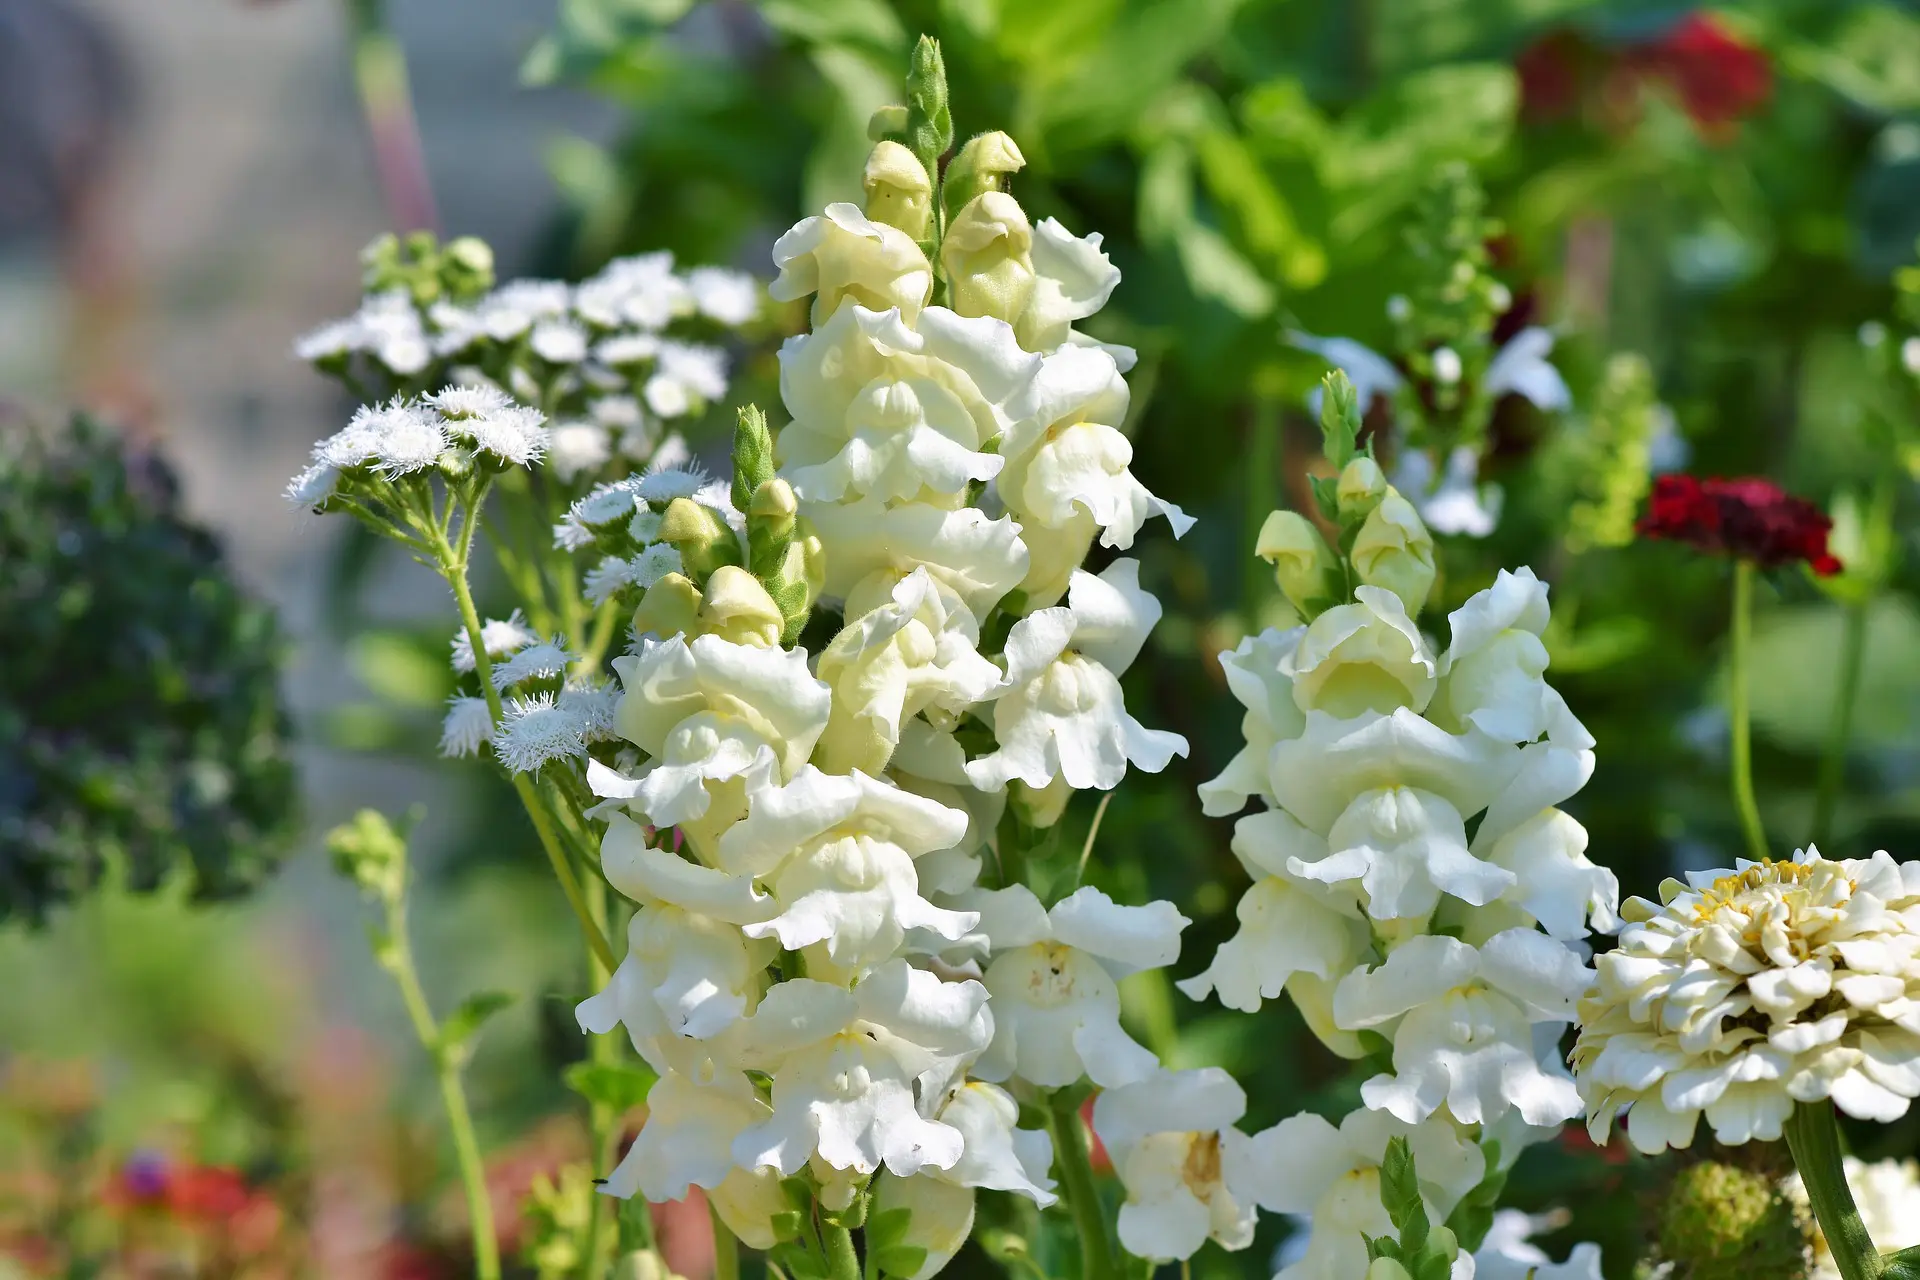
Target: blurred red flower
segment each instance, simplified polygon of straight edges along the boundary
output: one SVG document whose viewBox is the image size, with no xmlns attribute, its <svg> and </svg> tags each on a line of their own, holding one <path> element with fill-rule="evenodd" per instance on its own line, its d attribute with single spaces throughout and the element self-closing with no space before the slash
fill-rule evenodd
<svg viewBox="0 0 1920 1280">
<path fill-rule="evenodd" d="M 1683 19 L 1660 38 L 1629 53 L 1626 62 L 1666 81 L 1674 90 L 1687 113 L 1704 132 L 1723 131 L 1753 113 L 1770 99 L 1772 87 L 1771 68 L 1764 53 L 1738 39 L 1710 14 L 1696 11 Z"/>
<path fill-rule="evenodd" d="M 1663 475 L 1656 480 L 1647 512 L 1636 528 L 1649 537 L 1679 541 L 1705 551 L 1729 554 L 1769 569 L 1803 561 L 1820 577 L 1838 573 L 1842 566 L 1827 548 L 1831 520 L 1813 504 L 1788 494 L 1767 480 L 1755 477 L 1700 480 L 1687 474 Z"/>
</svg>

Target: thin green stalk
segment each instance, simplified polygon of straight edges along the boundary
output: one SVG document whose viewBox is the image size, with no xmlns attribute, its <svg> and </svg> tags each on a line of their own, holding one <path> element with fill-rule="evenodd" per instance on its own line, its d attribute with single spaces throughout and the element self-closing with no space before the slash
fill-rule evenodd
<svg viewBox="0 0 1920 1280">
<path fill-rule="evenodd" d="M 862 1280 L 861 1265 L 853 1243 L 851 1231 L 846 1227 L 831 1223 L 822 1223 L 821 1233 L 828 1269 L 829 1280 Z M 722 1279 L 716 1271 L 716 1280 Z"/>
<path fill-rule="evenodd" d="M 1785 1124 L 1785 1134 L 1796 1167 L 1800 1174 L 1824 1238 L 1844 1280 L 1875 1280 L 1886 1271 L 1885 1261 L 1878 1252 L 1859 1213 L 1845 1175 L 1838 1128 L 1832 1103 L 1825 1101 L 1798 1104 Z"/>
<path fill-rule="evenodd" d="M 515 772 L 511 781 L 534 827 L 559 884 L 594 955 L 611 971 L 618 963 L 604 933 L 595 926 L 580 887 L 555 830 L 552 819 L 528 775 Z M 473 506 L 469 504 L 457 551 L 444 536 L 436 536 L 435 554 L 455 596 L 457 608 L 473 649 L 476 675 L 495 726 L 501 723 L 503 712 L 499 693 L 492 684 L 490 659 L 482 639 L 482 627 L 468 581 L 468 559 L 474 525 Z"/>
<path fill-rule="evenodd" d="M 1749 690 L 1754 564 L 1745 560 L 1736 560 L 1734 572 L 1730 664 L 1731 776 L 1733 796 L 1749 855 L 1755 860 L 1769 859 L 1769 848 L 1755 797 L 1752 774 Z"/>
<path fill-rule="evenodd" d="M 740 1268 L 737 1241 L 709 1200 L 710 1218 L 714 1251 L 714 1267 L 713 1280 L 739 1280 Z"/>
<path fill-rule="evenodd" d="M 1817 847 L 1825 845 L 1828 841 L 1843 782 L 1854 708 L 1857 701 L 1867 637 L 1867 625 L 1871 597 L 1848 604 L 1845 609 L 1839 682 L 1817 786 L 1815 811 L 1809 843 Z"/>
<path fill-rule="evenodd" d="M 1089 1147 L 1079 1112 L 1067 1093 L 1055 1090 L 1048 1099 L 1049 1127 L 1065 1200 L 1074 1220 L 1081 1248 L 1083 1280 L 1115 1280 L 1117 1273 L 1105 1215 L 1093 1175 Z"/>
<path fill-rule="evenodd" d="M 417 1038 L 432 1060 L 456 1155 L 456 1160 L 468 1207 L 476 1274 L 479 1280 L 498 1280 L 501 1272 L 491 1204 L 482 1161 L 457 1059 L 445 1046 L 418 977 L 408 938 L 404 898 L 396 896 L 386 902 L 388 940 L 391 951 L 386 966 L 393 976 Z"/>
</svg>

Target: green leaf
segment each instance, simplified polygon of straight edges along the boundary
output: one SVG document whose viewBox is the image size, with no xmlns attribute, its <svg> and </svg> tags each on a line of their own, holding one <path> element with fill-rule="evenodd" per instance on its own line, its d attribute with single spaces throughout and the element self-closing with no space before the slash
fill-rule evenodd
<svg viewBox="0 0 1920 1280">
<path fill-rule="evenodd" d="M 1507 1179 L 1507 1171 L 1499 1168 L 1500 1145 L 1496 1140 L 1482 1143 L 1486 1172 L 1481 1181 L 1460 1200 L 1446 1220 L 1445 1226 L 1456 1236 L 1460 1247 L 1469 1252 L 1479 1249 L 1490 1229 Z"/>
<path fill-rule="evenodd" d="M 1920 20 L 1891 4 L 1853 5 L 1839 29 L 1822 40 L 1788 44 L 1780 53 L 1785 68 L 1819 82 L 1870 110 L 1892 114 L 1920 110 Z"/>
<path fill-rule="evenodd" d="M 564 1080 L 568 1087 L 591 1103 L 605 1107 L 617 1113 L 623 1113 L 645 1102 L 657 1076 L 650 1068 L 641 1063 L 621 1062 L 602 1063 L 581 1062 L 570 1065 L 564 1072 Z"/>
<path fill-rule="evenodd" d="M 874 1213 L 866 1225 L 865 1241 L 869 1250 L 882 1251 L 901 1242 L 910 1228 L 911 1220 L 911 1209 L 900 1207 Z"/>
<path fill-rule="evenodd" d="M 880 0 L 760 0 L 758 7 L 761 16 L 775 29 L 805 44 L 853 43 L 866 45 L 880 52 L 897 51 L 906 45 L 906 33 L 892 8 Z"/>
<path fill-rule="evenodd" d="M 1429 1225 L 1420 1193 L 1414 1158 L 1405 1137 L 1395 1137 L 1388 1144 L 1381 1167 L 1381 1202 L 1399 1233 L 1403 1256 L 1414 1256 L 1426 1247 Z"/>
<path fill-rule="evenodd" d="M 926 1260 L 927 1250 L 920 1246 L 897 1245 L 890 1248 L 876 1251 L 874 1255 L 875 1265 L 882 1274 L 900 1277 L 910 1277 L 918 1271 Z"/>
<path fill-rule="evenodd" d="M 1328 265 L 1325 251 L 1299 230 L 1292 209 L 1243 140 L 1228 127 L 1210 127 L 1197 138 L 1196 154 L 1207 191 L 1232 221 L 1238 244 L 1291 288 L 1308 289 L 1324 280 Z"/>
<path fill-rule="evenodd" d="M 514 1002 L 514 995 L 499 991 L 484 991 L 469 995 L 440 1023 L 439 1046 L 443 1052 L 456 1055 L 465 1055 L 470 1042 L 488 1019 Z"/>
<path fill-rule="evenodd" d="M 1885 1256 L 1883 1260 L 1884 1270 L 1880 1273 L 1884 1280 L 1920 1280 L 1920 1246 L 1913 1246 Z"/>
</svg>

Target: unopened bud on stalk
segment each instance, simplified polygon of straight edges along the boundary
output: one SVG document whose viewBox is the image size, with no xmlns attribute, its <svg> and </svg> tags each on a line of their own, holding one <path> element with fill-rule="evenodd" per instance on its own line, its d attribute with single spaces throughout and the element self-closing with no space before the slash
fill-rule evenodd
<svg viewBox="0 0 1920 1280">
<path fill-rule="evenodd" d="M 776 573 L 795 534 L 798 508 L 797 497 L 789 482 L 777 476 L 758 487 L 747 509 L 749 564 L 755 574 L 764 578 Z"/>
<path fill-rule="evenodd" d="M 757 405 L 749 404 L 739 410 L 731 451 L 734 470 L 730 494 L 731 502 L 737 511 L 748 512 L 757 489 L 773 478 L 775 472 L 774 441 L 765 414 Z"/>
<path fill-rule="evenodd" d="M 989 191 L 1007 192 L 1009 176 L 1025 167 L 1025 158 L 1011 137 L 1002 132 L 994 131 L 976 135 L 967 142 L 947 168 L 943 180 L 942 199 L 950 215 L 963 208 L 975 198 Z"/>
<path fill-rule="evenodd" d="M 1360 456 L 1349 462 L 1339 475 L 1336 492 L 1338 513 L 1343 523 L 1357 522 L 1370 514 L 1388 492 L 1388 485 L 1382 470 L 1371 457 Z"/>
<path fill-rule="evenodd" d="M 1016 200 L 1005 192 L 987 191 L 969 202 L 948 228 L 940 252 L 948 283 L 952 309 L 963 316 L 990 316 L 1012 323 L 1019 318 L 1032 294 L 1036 278 L 1030 255 L 1034 236 L 1030 222 Z"/>
<path fill-rule="evenodd" d="M 351 821 L 336 827 L 327 835 L 326 842 L 337 871 L 355 881 L 363 892 L 384 902 L 396 901 L 405 890 L 407 852 L 405 841 L 385 816 L 374 809 L 361 809 Z"/>
<path fill-rule="evenodd" d="M 931 221 L 933 185 L 927 169 L 907 147 L 896 141 L 884 140 L 877 144 L 868 159 L 863 177 L 866 200 L 864 211 L 868 219 L 896 227 L 918 242 L 927 238 Z"/>
<path fill-rule="evenodd" d="M 1011 781 L 1008 798 L 1017 815 L 1028 825 L 1037 829 L 1048 829 L 1058 822 L 1073 794 L 1063 775 L 1058 775 L 1044 787 L 1036 789 L 1017 779 Z"/>
<path fill-rule="evenodd" d="M 664 576 L 645 592 L 632 617 L 632 627 L 636 636 L 666 639 L 678 634 L 692 634 L 697 631 L 699 614 L 703 601 L 701 590 L 683 574 L 671 573 Z"/>
<path fill-rule="evenodd" d="M 463 236 L 450 241 L 443 249 L 439 266 L 440 282 L 447 295 L 458 302 L 479 296 L 492 288 L 495 282 L 495 262 L 492 248 L 484 241 L 474 236 Z"/>
<path fill-rule="evenodd" d="M 1276 583 L 1295 608 L 1307 615 L 1310 602 L 1324 602 L 1333 598 L 1338 561 L 1316 527 L 1303 516 L 1289 510 L 1275 510 L 1263 523 L 1256 542 L 1256 555 L 1274 566 Z"/>
<path fill-rule="evenodd" d="M 1400 598 L 1410 618 L 1418 616 L 1436 578 L 1433 539 L 1413 506 L 1396 490 L 1390 488 L 1367 518 L 1355 540 L 1349 557 L 1361 583 L 1385 588 Z"/>
<path fill-rule="evenodd" d="M 695 581 L 702 582 L 722 565 L 737 564 L 739 559 L 738 545 L 733 531 L 716 511 L 690 498 L 674 498 L 663 514 L 658 538 L 679 550 L 683 564 Z"/>
<path fill-rule="evenodd" d="M 756 577 L 740 567 L 725 564 L 714 571 L 702 594 L 693 631 L 716 635 L 738 644 L 771 647 L 778 644 L 785 626 L 785 618 L 766 588 Z"/>
<path fill-rule="evenodd" d="M 909 121 L 909 109 L 903 104 L 891 104 L 877 109 L 868 120 L 867 132 L 868 140 L 877 143 L 891 139 L 896 140 L 905 134 Z"/>
<path fill-rule="evenodd" d="M 796 525 L 795 536 L 788 542 L 775 572 L 761 576 L 761 580 L 784 620 L 780 643 L 790 644 L 797 640 L 824 585 L 825 577 L 825 554 L 820 539 L 803 523 Z"/>
</svg>

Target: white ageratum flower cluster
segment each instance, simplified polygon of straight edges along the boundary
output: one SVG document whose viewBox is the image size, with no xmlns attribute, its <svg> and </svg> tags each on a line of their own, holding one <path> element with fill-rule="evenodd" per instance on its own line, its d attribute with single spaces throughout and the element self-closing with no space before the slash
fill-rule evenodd
<svg viewBox="0 0 1920 1280">
<path fill-rule="evenodd" d="M 1862 1221 L 1877 1249 L 1884 1255 L 1920 1245 L 1920 1165 L 1913 1160 L 1885 1160 L 1869 1163 L 1847 1155 L 1842 1165 Z M 1805 1220 L 1812 1224 L 1812 1280 L 1841 1280 L 1841 1272 L 1825 1238 L 1813 1218 L 1811 1204 L 1798 1172 L 1783 1184 L 1787 1197 L 1800 1208 Z"/>
<path fill-rule="evenodd" d="M 1202 973 L 1179 984 L 1187 994 L 1250 1012 L 1286 991 L 1320 1039 L 1339 1055 L 1382 1064 L 1360 1091 L 1365 1106 L 1336 1127 L 1314 1116 L 1296 1116 L 1252 1140 L 1276 1153 L 1245 1189 L 1255 1203 L 1311 1221 L 1311 1235 L 1285 1276 L 1337 1280 L 1366 1270 L 1365 1236 L 1388 1233 L 1376 1172 L 1391 1137 L 1408 1138 L 1433 1220 L 1439 1222 L 1489 1172 L 1482 1143 L 1497 1141 L 1502 1168 L 1526 1144 L 1581 1113 L 1581 1098 L 1558 1060 L 1557 1041 L 1593 976 L 1584 961 L 1587 930 L 1614 928 L 1614 877 L 1585 858 L 1586 831 L 1557 806 L 1584 786 L 1593 766 L 1592 739 L 1546 680 L 1547 588 L 1528 570 L 1505 572 L 1449 616 L 1449 644 L 1437 650 L 1415 621 L 1432 580 L 1430 545 L 1410 509 L 1394 515 L 1393 550 L 1380 540 L 1377 517 L 1398 499 L 1367 458 L 1356 459 L 1339 483 L 1341 517 L 1359 531 L 1349 560 L 1361 583 L 1344 604 L 1322 600 L 1310 624 L 1252 636 L 1221 659 L 1230 689 L 1245 708 L 1246 749 L 1201 792 L 1205 812 L 1224 817 L 1258 797 L 1263 808 L 1238 820 L 1231 847 L 1255 882 L 1238 905 L 1239 929 Z M 1277 556 L 1289 594 L 1301 594 L 1301 579 Z"/>
<path fill-rule="evenodd" d="M 1827 1100 L 1849 1115 L 1885 1122 L 1901 1118 L 1920 1091 L 1920 865 L 1896 863 L 1885 851 L 1859 860 L 1829 860 L 1810 848 L 1785 862 L 1737 862 L 1734 870 L 1697 872 L 1661 885 L 1661 902 L 1629 899 L 1617 949 L 1598 957 L 1596 988 L 1579 1006 L 1581 1032 L 1572 1057 L 1596 1141 L 1604 1138 L 1623 1109 L 1632 1144 L 1648 1152 L 1691 1145 L 1703 1113 L 1717 1140 L 1728 1145 L 1778 1139 L 1795 1103 Z"/>
<path fill-rule="evenodd" d="M 461 240 L 437 250 L 422 248 L 415 263 L 389 262 L 378 245 L 369 251 L 369 291 L 356 315 L 324 325 L 295 342 L 296 356 L 329 369 L 350 370 L 409 394 L 445 381 L 502 388 L 552 414 L 545 465 L 564 483 L 597 473 L 617 459 L 644 463 L 667 441 L 675 443 L 669 465 L 685 456 L 676 436 L 662 440 L 668 426 L 724 399 L 728 385 L 728 356 L 709 339 L 754 323 L 762 308 L 762 284 L 749 274 L 713 267 L 676 270 L 670 252 L 660 251 L 619 259 L 585 282 L 517 279 L 490 289 L 492 253 L 477 241 Z M 455 280 L 480 284 L 478 290 L 453 287 Z"/>
<path fill-rule="evenodd" d="M 300 507 L 319 508 L 337 496 L 387 503 L 396 481 L 429 475 L 462 476 L 478 465 L 500 469 L 532 466 L 546 453 L 549 437 L 543 414 L 490 387 L 450 386 L 420 399 L 397 398 L 357 409 L 346 427 L 312 446 L 310 465 L 288 481 L 284 496 Z"/>
<path fill-rule="evenodd" d="M 579 1006 L 582 1026 L 601 1034 L 621 1024 L 660 1076 L 647 1125 L 607 1189 L 669 1201 L 698 1185 L 748 1245 L 773 1247 L 781 1179 L 806 1174 L 829 1210 L 870 1192 L 872 1212 L 911 1209 L 906 1245 L 927 1250 L 916 1280 L 941 1268 L 968 1235 L 979 1187 L 1054 1202 L 1049 1135 L 1019 1128 L 1013 1089 L 1141 1085 L 1160 1064 L 1120 1026 L 1119 978 L 1175 960 L 1185 919 L 1168 903 L 1122 906 L 1088 885 L 1049 905 L 1024 885 L 983 881 L 983 856 L 1013 792 L 1032 825 L 1050 825 L 1075 789 L 1114 787 L 1130 765 L 1157 771 L 1187 744 L 1130 716 L 1118 682 L 1161 613 L 1129 559 L 1090 575 L 1077 567 L 1095 538 L 1124 549 L 1154 511 L 1186 524 L 1127 471 L 1125 353 L 1074 333 L 1118 282 L 1095 237 L 1076 239 L 1052 222 L 1035 229 L 997 187 L 963 207 L 936 252 L 948 305 L 930 305 L 937 272 L 916 238 L 882 217 L 924 217 L 936 194 L 925 168 L 897 143 L 881 143 L 868 170 L 869 209 L 837 204 L 778 240 L 775 298 L 812 298 L 813 329 L 781 350 L 782 394 L 793 420 L 761 457 L 765 427 L 744 413 L 731 486 L 657 472 L 585 496 L 555 533 L 565 545 L 615 547 L 594 581 L 641 589 L 611 730 L 634 750 L 621 768 L 587 765 L 607 826 L 601 869 L 636 904 L 626 957 L 607 988 Z M 816 595 L 843 613 L 841 629 L 814 659 L 792 644 Z M 1141 1132 L 1139 1169 L 1159 1169 L 1177 1145 L 1164 1125 Z"/>
</svg>

